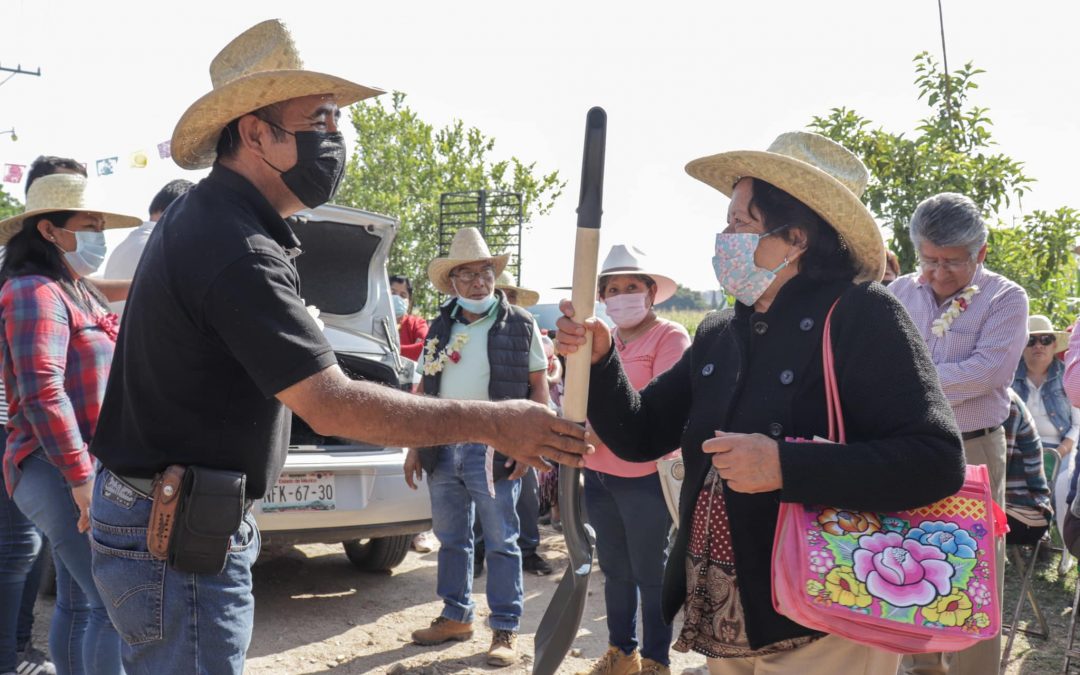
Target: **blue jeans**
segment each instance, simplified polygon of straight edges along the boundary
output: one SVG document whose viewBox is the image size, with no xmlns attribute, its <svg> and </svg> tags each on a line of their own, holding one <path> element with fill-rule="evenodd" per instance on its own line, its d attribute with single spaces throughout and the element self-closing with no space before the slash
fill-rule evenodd
<svg viewBox="0 0 1080 675">
<path fill-rule="evenodd" d="M 516 506 L 516 510 L 519 521 L 519 532 L 518 545 L 524 558 L 536 553 L 540 543 L 539 519 L 539 494 L 538 477 L 535 469 L 529 469 L 521 479 L 520 491 Z M 484 550 L 482 523 L 478 518 L 474 526 L 474 534 L 477 552 L 482 554 Z"/>
<path fill-rule="evenodd" d="M 502 480 L 495 482 L 495 498 L 489 495 L 485 462 L 486 448 L 483 444 L 464 443 L 441 447 L 435 470 L 428 478 L 433 518 L 433 530 L 440 543 L 438 558 L 437 593 L 444 602 L 442 616 L 455 621 L 472 623 L 476 607 L 471 598 L 474 547 L 473 526 L 475 517 L 481 521 L 488 565 L 487 596 L 490 613 L 490 624 L 493 629 L 518 631 L 524 601 L 521 553 L 518 546 L 519 524 L 515 508 L 521 480 Z"/>
<path fill-rule="evenodd" d="M 643 637 L 641 655 L 665 665 L 669 665 L 669 650 L 673 633 L 672 626 L 664 622 L 661 605 L 663 575 L 668 555 L 668 535 L 671 522 L 657 474 L 634 478 L 625 478 L 586 469 L 584 494 L 590 523 L 595 530 L 599 565 L 605 577 L 604 587 L 609 643 L 628 654 L 637 649 L 636 624 L 640 593 Z"/>
<path fill-rule="evenodd" d="M 254 519 L 249 512 L 233 537 L 225 569 L 218 575 L 198 575 L 179 572 L 147 552 L 146 534 L 152 502 L 146 496 L 122 484 L 106 469 L 97 476 L 91 511 L 92 523 L 93 573 L 113 621 L 124 642 L 122 653 L 128 675 L 156 675 L 162 673 L 207 674 L 241 674 L 251 637 L 254 615 L 251 567 L 259 554 L 260 538 Z"/>
<path fill-rule="evenodd" d="M 76 529 L 79 513 L 67 484 L 60 472 L 39 450 L 21 463 L 22 474 L 12 497 L 20 509 L 49 539 L 57 575 L 57 600 L 50 627 L 49 642 L 50 655 L 60 675 L 115 675 L 123 672 L 120 656 L 120 640 L 108 616 L 102 600 L 95 586 L 91 570 L 90 538 Z"/>
<path fill-rule="evenodd" d="M 38 591 L 44 565 L 44 558 L 41 554 L 42 538 L 39 530 L 18 508 L 8 494 L 0 478 L 0 673 L 13 672 L 18 664 L 18 654 L 31 639 L 34 606 Z"/>
</svg>

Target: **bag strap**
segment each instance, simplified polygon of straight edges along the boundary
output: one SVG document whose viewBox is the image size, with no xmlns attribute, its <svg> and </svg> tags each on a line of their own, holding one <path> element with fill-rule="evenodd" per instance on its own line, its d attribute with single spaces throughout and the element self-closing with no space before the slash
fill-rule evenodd
<svg viewBox="0 0 1080 675">
<path fill-rule="evenodd" d="M 822 351 L 828 425 L 828 437 L 830 441 L 842 444 L 846 443 L 846 436 L 835 370 L 835 365 L 831 340 L 831 317 L 839 301 L 838 297 L 828 312 L 823 329 L 823 342 Z"/>
</svg>

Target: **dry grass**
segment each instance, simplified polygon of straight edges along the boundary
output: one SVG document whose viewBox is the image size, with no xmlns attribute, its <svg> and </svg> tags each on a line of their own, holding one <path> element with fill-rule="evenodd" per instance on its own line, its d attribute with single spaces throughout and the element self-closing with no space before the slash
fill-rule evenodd
<svg viewBox="0 0 1080 675">
<path fill-rule="evenodd" d="M 1031 584 L 1049 627 L 1049 637 L 1044 639 L 1018 632 L 1004 672 L 1010 675 L 1029 675 L 1049 673 L 1062 673 L 1066 648 L 1068 644 L 1068 632 L 1077 580 L 1077 571 L 1075 566 L 1063 577 L 1059 575 L 1058 563 L 1060 559 L 1059 554 L 1054 552 L 1045 560 L 1037 563 Z M 1016 603 L 1021 582 L 1019 569 L 1006 565 L 1005 622 L 1009 619 Z M 1021 627 L 1038 629 L 1030 604 L 1025 602 L 1018 621 Z M 1080 674 L 1080 659 L 1074 659 L 1068 672 Z M 1002 638 L 1003 648 L 1008 638 L 1007 632 Z M 1076 645 L 1080 648 L 1080 626 Z"/>
</svg>

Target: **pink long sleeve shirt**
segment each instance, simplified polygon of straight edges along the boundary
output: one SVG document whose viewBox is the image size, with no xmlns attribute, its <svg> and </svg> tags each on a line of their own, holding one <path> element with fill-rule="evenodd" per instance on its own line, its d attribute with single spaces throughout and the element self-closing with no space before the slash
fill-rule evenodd
<svg viewBox="0 0 1080 675">
<path fill-rule="evenodd" d="M 657 376 L 669 369 L 680 359 L 691 343 L 688 333 L 681 325 L 659 318 L 656 324 L 648 331 L 628 344 L 623 344 L 617 327 L 612 335 L 624 370 L 632 386 L 637 390 L 642 389 Z M 630 462 L 619 459 L 602 441 L 596 444 L 595 453 L 586 457 L 586 467 L 592 470 L 621 477 L 641 477 L 657 472 L 655 462 Z M 665 457 L 677 456 L 680 451 L 676 450 Z"/>
</svg>

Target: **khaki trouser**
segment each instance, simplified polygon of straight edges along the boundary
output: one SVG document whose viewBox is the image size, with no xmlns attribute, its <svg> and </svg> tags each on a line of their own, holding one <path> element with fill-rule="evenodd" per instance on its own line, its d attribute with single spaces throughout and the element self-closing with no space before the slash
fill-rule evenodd
<svg viewBox="0 0 1080 675">
<path fill-rule="evenodd" d="M 856 643 L 835 635 L 828 635 L 807 645 L 792 650 L 764 656 L 745 658 L 707 658 L 710 675 L 849 675 L 893 675 L 896 671 L 901 656 Z"/>
<path fill-rule="evenodd" d="M 959 652 L 919 654 L 905 656 L 898 671 L 899 675 L 996 675 L 1000 669 L 1001 639 L 1000 633 L 994 638 L 979 642 L 974 646 Z M 1006 450 L 1004 430 L 1000 428 L 991 434 L 963 442 L 967 463 L 974 465 L 982 464 L 987 466 L 993 495 L 996 502 L 1003 507 L 1005 491 Z M 1003 597 L 1005 545 L 1003 536 L 997 540 L 996 555 L 998 596 L 1000 602 Z"/>
</svg>

